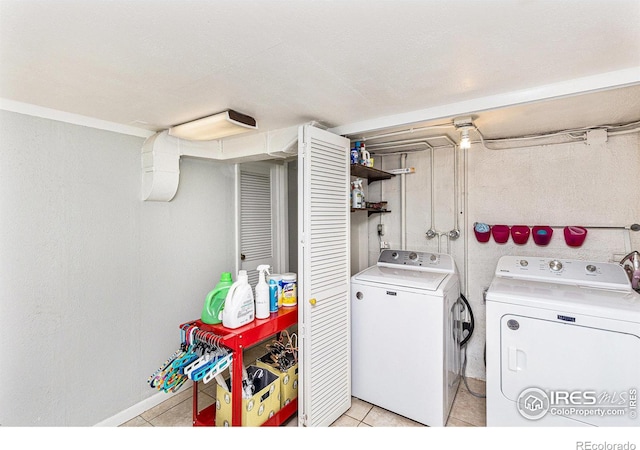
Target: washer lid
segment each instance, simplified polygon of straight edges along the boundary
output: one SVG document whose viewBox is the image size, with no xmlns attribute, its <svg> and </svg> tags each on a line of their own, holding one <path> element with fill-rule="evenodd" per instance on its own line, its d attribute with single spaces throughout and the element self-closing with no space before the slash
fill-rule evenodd
<svg viewBox="0 0 640 450">
<path fill-rule="evenodd" d="M 405 269 L 375 265 L 353 276 L 353 280 L 381 284 L 420 289 L 431 291 L 436 291 L 450 274 L 446 273 Z"/>
<path fill-rule="evenodd" d="M 487 292 L 486 298 L 487 302 L 497 302 L 565 312 L 573 312 L 593 316 L 636 323 L 640 323 L 640 295 L 632 291 L 623 291 L 605 288 L 598 288 L 591 286 L 579 286 L 529 280 L 495 277 L 492 282 Z"/>
</svg>

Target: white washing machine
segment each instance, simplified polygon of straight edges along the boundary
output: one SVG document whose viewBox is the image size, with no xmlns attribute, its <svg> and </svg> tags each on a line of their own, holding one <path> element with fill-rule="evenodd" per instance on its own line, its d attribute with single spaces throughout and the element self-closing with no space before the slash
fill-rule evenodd
<svg viewBox="0 0 640 450">
<path fill-rule="evenodd" d="M 486 295 L 487 426 L 640 426 L 638 399 L 640 384 L 640 296 L 633 291 L 624 269 L 618 264 L 573 260 L 510 256 L 503 256 L 498 262 L 494 277 Z"/>
<path fill-rule="evenodd" d="M 459 384 L 461 356 L 459 344 L 461 311 L 459 278 L 454 261 L 449 255 L 397 250 L 385 250 L 380 254 L 377 264 L 353 276 L 351 280 L 352 395 L 358 398 L 428 426 L 445 426 Z"/>
</svg>

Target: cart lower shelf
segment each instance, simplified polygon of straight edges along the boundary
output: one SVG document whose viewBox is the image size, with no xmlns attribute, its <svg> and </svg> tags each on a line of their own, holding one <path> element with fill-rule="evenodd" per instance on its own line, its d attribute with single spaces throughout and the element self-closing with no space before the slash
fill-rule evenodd
<svg viewBox="0 0 640 450">
<path fill-rule="evenodd" d="M 280 426 L 290 419 L 297 411 L 298 404 L 297 397 L 282 408 L 263 424 L 260 426 Z M 215 403 L 195 414 L 194 413 L 193 426 L 195 427 L 208 426 L 215 426 L 216 410 L 216 405 Z M 194 394 L 194 411 L 197 411 L 197 400 Z M 197 392 L 197 386 L 194 385 L 194 392 Z"/>
</svg>

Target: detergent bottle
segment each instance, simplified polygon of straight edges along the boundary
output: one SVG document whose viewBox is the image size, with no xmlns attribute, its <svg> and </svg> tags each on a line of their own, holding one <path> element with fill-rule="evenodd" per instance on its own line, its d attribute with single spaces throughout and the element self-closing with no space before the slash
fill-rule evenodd
<svg viewBox="0 0 640 450">
<path fill-rule="evenodd" d="M 270 313 L 270 289 L 265 277 L 269 275 L 269 265 L 260 265 L 256 268 L 259 272 L 259 279 L 255 289 L 255 314 L 257 319 L 264 319 L 269 317 Z"/>
<path fill-rule="evenodd" d="M 201 319 L 203 323 L 210 324 L 218 324 L 222 322 L 222 312 L 225 304 L 225 300 L 229 289 L 233 284 L 231 272 L 223 272 L 220 277 L 220 280 L 213 290 L 209 292 L 205 299 L 204 305 L 202 310 Z"/>
<path fill-rule="evenodd" d="M 350 149 L 350 162 L 352 165 L 360 163 L 359 162 L 359 154 L 358 150 L 354 147 Z"/>
<path fill-rule="evenodd" d="M 353 182 L 352 195 L 352 208 L 365 208 L 365 203 L 364 194 L 362 184 L 362 180 L 358 178 Z"/>
<path fill-rule="evenodd" d="M 370 166 L 370 159 L 371 161 L 370 153 L 365 149 L 365 145 L 366 144 L 362 143 L 360 149 L 360 163 L 365 166 Z"/>
<path fill-rule="evenodd" d="M 237 281 L 232 284 L 228 291 L 225 301 L 225 305 L 222 314 L 222 322 L 224 327 L 234 329 L 249 323 L 253 321 L 255 317 L 255 308 L 253 291 L 248 281 L 247 270 L 239 270 Z"/>
</svg>

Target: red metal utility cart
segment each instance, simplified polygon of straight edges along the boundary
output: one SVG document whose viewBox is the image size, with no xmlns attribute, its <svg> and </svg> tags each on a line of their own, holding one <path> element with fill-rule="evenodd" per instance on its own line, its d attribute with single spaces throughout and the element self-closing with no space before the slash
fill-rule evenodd
<svg viewBox="0 0 640 450">
<path fill-rule="evenodd" d="M 297 323 L 298 315 L 297 306 L 280 308 L 277 313 L 272 313 L 268 319 L 257 319 L 249 324 L 236 329 L 224 328 L 222 324 L 212 325 L 206 324 L 199 320 L 186 323 L 180 326 L 195 325 L 201 330 L 212 334 L 219 338 L 219 343 L 233 351 L 233 360 L 231 369 L 232 385 L 232 426 L 241 426 L 242 420 L 242 382 L 243 350 L 263 341 Z M 216 405 L 214 404 L 199 412 L 198 405 L 198 381 L 193 381 L 193 426 L 215 426 Z M 261 426 L 279 426 L 291 417 L 297 410 L 297 398 L 286 405 L 272 417 Z"/>
</svg>

